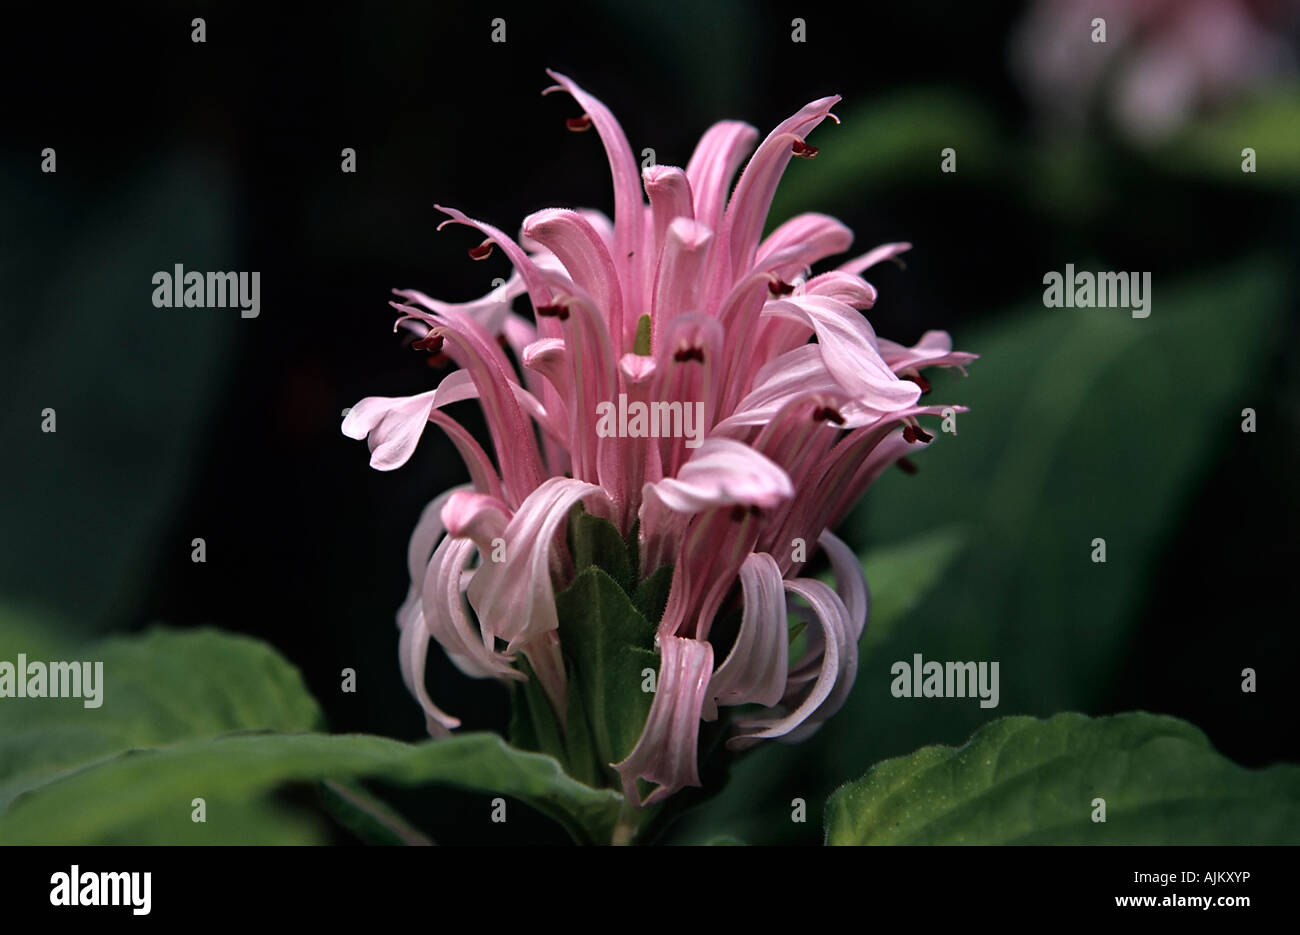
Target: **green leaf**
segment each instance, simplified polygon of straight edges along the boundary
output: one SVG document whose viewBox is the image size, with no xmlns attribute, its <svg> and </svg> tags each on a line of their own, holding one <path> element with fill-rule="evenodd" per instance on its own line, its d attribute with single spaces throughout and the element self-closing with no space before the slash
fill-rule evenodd
<svg viewBox="0 0 1300 935">
<path fill-rule="evenodd" d="M 616 777 L 608 765 L 621 760 L 630 752 L 642 730 L 653 696 L 642 690 L 643 668 L 658 669 L 658 656 L 654 649 L 654 628 L 636 608 L 623 589 L 599 567 L 587 567 L 556 600 L 561 643 L 570 661 L 569 672 L 592 731 L 595 753 L 611 780 Z"/>
<path fill-rule="evenodd" d="M 566 754 L 566 744 L 557 719 L 542 687 L 527 660 L 521 653 L 516 665 L 528 677 L 525 682 L 511 682 L 511 715 L 508 733 L 512 743 L 521 749 L 544 753 L 564 761 Z"/>
<path fill-rule="evenodd" d="M 126 841 L 126 830 L 151 827 L 152 841 L 193 840 L 196 833 L 190 818 L 190 802 L 194 796 L 209 796 L 239 808 L 264 801 L 269 793 L 289 783 L 370 778 L 407 786 L 438 784 L 490 795 L 512 796 L 558 821 L 579 841 L 609 841 L 623 799 L 615 791 L 591 789 L 566 776 L 553 758 L 512 749 L 496 734 L 471 733 L 414 745 L 367 735 L 279 734 L 233 734 L 181 742 L 153 749 L 128 751 L 31 790 L 18 797 L 0 817 L 0 842 L 11 844 L 89 844 Z M 231 843 L 220 816 L 209 809 L 206 827 L 213 843 Z"/>
<path fill-rule="evenodd" d="M 1277 89 L 1245 101 L 1220 115 L 1196 120 L 1155 154 L 1162 165 L 1179 172 L 1202 174 L 1243 186 L 1276 188 L 1293 191 L 1300 188 L 1300 135 L 1294 131 L 1300 124 L 1300 88 L 1292 86 Z M 1256 167 L 1254 173 L 1242 172 L 1242 150 L 1248 146 L 1256 151 Z"/>
<path fill-rule="evenodd" d="M 879 547 L 868 552 L 862 562 L 871 597 L 868 627 L 863 637 L 863 646 L 880 642 L 904 619 L 938 583 L 964 544 L 964 534 L 953 528 L 943 528 L 911 538 L 896 545 Z"/>
<path fill-rule="evenodd" d="M 887 631 L 863 658 L 850 704 L 812 741 L 846 776 L 928 742 L 959 742 L 993 713 L 974 704 L 910 701 L 905 715 L 889 694 L 890 664 L 918 652 L 934 660 L 999 660 L 1004 679 L 1000 709 L 1046 716 L 1062 709 L 1103 707 L 1154 569 L 1197 483 L 1215 457 L 1242 443 L 1239 411 L 1282 317 L 1283 273 L 1275 263 L 1255 259 L 1178 285 L 1155 278 L 1150 318 L 1136 319 L 1119 309 L 1046 309 L 1039 305 L 955 342 L 982 355 L 965 380 L 950 374 L 935 375 L 933 399 L 969 404 L 971 411 L 957 417 L 958 436 L 940 433 L 932 447 L 916 455 L 917 476 L 886 472 L 848 523 L 858 540 L 888 541 L 921 531 L 960 526 L 968 533 L 968 544 L 903 626 Z M 1091 561 L 1092 541 L 1099 536 L 1107 542 L 1107 563 Z"/>
<path fill-rule="evenodd" d="M 569 524 L 570 545 L 577 573 L 593 566 L 604 570 L 625 591 L 631 590 L 633 572 L 628 553 L 628 546 L 616 527 L 607 520 L 587 513 L 578 504 L 571 512 Z"/>
<path fill-rule="evenodd" d="M 339 821 L 361 839 L 373 844 L 414 846 L 429 845 L 433 843 L 428 837 L 407 822 L 390 807 L 356 783 L 328 780 L 319 784 L 322 800 Z"/>
<path fill-rule="evenodd" d="M 827 844 L 1300 844 L 1300 766 L 1285 765 L 1257 771 L 1240 768 L 1217 753 L 1203 733 L 1185 721 L 1137 712 L 1093 720 L 1078 714 L 1060 714 L 1046 720 L 1015 716 L 986 725 L 962 748 L 926 747 L 910 755 L 878 764 L 861 779 L 839 789 L 827 803 L 826 836 Z M 1096 798 L 1105 799 L 1105 822 L 1093 820 Z"/>
<path fill-rule="evenodd" d="M 648 576 L 639 584 L 633 596 L 633 602 L 640 613 L 651 623 L 657 625 L 663 615 L 671 587 L 673 569 L 671 565 L 664 565 Z"/>
<path fill-rule="evenodd" d="M 58 660 L 103 663 L 98 707 L 87 708 L 81 699 L 7 699 L 0 703 L 0 809 L 10 802 L 15 795 L 67 772 L 127 749 L 149 747 L 240 730 L 300 731 L 320 727 L 322 716 L 297 670 L 267 645 L 255 639 L 206 629 L 180 632 L 156 629 L 139 636 L 109 638 L 74 649 L 60 647 Z M 0 659 L 16 663 L 17 653 L 26 653 L 29 662 L 53 659 L 30 652 L 30 645 L 12 630 L 0 631 Z"/>
</svg>

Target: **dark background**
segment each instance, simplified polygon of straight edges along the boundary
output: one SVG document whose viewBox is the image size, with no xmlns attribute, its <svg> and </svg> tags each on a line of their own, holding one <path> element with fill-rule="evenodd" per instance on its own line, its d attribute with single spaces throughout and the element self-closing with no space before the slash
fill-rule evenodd
<svg viewBox="0 0 1300 935">
<path fill-rule="evenodd" d="M 422 717 L 399 680 L 393 614 L 406 591 L 405 542 L 425 501 L 466 476 L 452 448 L 432 431 L 403 470 L 383 475 L 368 468 L 366 448 L 339 433 L 340 411 L 365 395 L 405 395 L 429 389 L 438 376 L 390 330 L 389 288 L 409 286 L 450 301 L 480 296 L 506 262 L 469 263 L 465 230 L 435 231 L 438 200 L 513 232 L 526 214 L 550 205 L 613 207 L 598 139 L 563 129 L 577 108 L 564 94 L 541 98 L 548 66 L 571 76 L 615 111 L 637 153 L 652 145 L 660 162 L 680 165 L 713 120 L 735 116 L 765 131 L 812 98 L 842 93 L 841 118 L 879 101 L 956 101 L 953 125 L 901 105 L 880 148 L 904 155 L 820 190 L 811 181 L 850 126 L 817 131 L 824 158 L 794 166 L 778 210 L 827 209 L 855 230 L 858 253 L 881 241 L 912 240 L 907 271 L 888 266 L 872 273 L 883 299 L 869 315 L 879 334 L 911 344 L 928 328 L 948 328 L 961 348 L 1010 307 L 1035 308 L 1044 271 L 1108 256 L 1116 268 L 1153 271 L 1158 317 L 1163 284 L 1241 255 L 1270 255 L 1287 269 L 1283 309 L 1224 416 L 1228 428 L 1191 470 L 1131 614 L 1135 622 L 1096 697 L 1073 704 L 1094 714 L 1139 708 L 1183 716 L 1203 727 L 1220 750 L 1247 766 L 1300 757 L 1288 676 L 1300 645 L 1292 603 L 1298 467 L 1295 263 L 1298 218 L 1292 180 L 1253 186 L 1168 167 L 1099 123 L 1067 137 L 1045 126 L 1008 68 L 1008 39 L 1023 13 L 1022 4 L 859 4 L 852 11 L 808 4 L 662 2 L 655 4 L 358 3 L 311 6 L 143 3 L 128 10 L 36 5 L 6 11 L 3 268 L 5 425 L 0 595 L 76 632 L 209 624 L 266 638 L 300 667 L 334 729 L 419 738 Z M 178 261 L 193 269 L 260 270 L 262 315 L 244 322 L 235 309 L 152 309 L 150 275 Z M 502 729 L 508 709 L 500 686 L 466 680 L 435 650 L 428 678 L 435 699 L 472 728 Z M 401 805 L 454 841 L 456 798 L 404 793 Z M 1107 423 L 1133 467 L 1165 455 L 1140 443 L 1148 427 L 1117 412 Z M 1206 673 L 1210 661 L 1264 667 L 1256 697 Z M 1084 164 L 1062 189 L 1031 167 L 1061 154 Z M 943 385 L 956 402 L 975 381 L 1014 379 L 986 354 L 964 384 Z M 915 747 L 902 733 L 850 758 L 858 774 L 877 758 Z M 1041 431 L 1005 412 L 971 413 L 1007 435 Z M 59 450 L 35 430 L 45 405 L 57 407 Z M 1257 408 L 1260 434 L 1235 433 L 1242 405 Z M 518 840 L 551 839 L 539 821 L 510 825 Z M 959 148 L 959 173 L 937 172 L 941 144 Z M 56 147 L 58 174 L 40 174 L 38 153 Z M 339 692 L 342 667 L 358 670 L 359 692 Z M 793 16 L 808 20 L 808 43 L 789 41 Z M 193 16 L 206 17 L 207 43 L 189 41 Z M 494 16 L 507 19 L 507 43 L 489 42 Z M 358 172 L 340 172 L 341 148 L 356 149 Z M 190 561 L 192 537 L 206 538 L 207 563 Z M 959 742 L 967 725 L 957 724 L 929 741 Z M 964 148 L 967 116 L 987 132 Z M 880 544 L 856 525 L 848 537 L 858 546 Z M 971 627 L 979 626 L 980 595 L 971 595 Z M 1175 369 L 1152 379 L 1199 380 Z M 477 431 L 472 407 L 456 413 Z"/>
</svg>

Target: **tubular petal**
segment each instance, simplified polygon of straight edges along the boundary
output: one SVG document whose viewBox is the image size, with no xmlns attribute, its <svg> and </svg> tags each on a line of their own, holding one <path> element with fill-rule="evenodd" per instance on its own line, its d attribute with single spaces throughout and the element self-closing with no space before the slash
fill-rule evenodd
<svg viewBox="0 0 1300 935">
<path fill-rule="evenodd" d="M 643 732 L 634 748 L 622 762 L 613 765 L 620 775 L 627 800 L 641 806 L 652 804 L 687 786 L 698 786 L 697 751 L 701 709 L 707 692 L 713 661 L 712 647 L 705 641 L 667 636 L 659 639 L 661 659 L 655 693 Z M 642 779 L 659 785 L 641 802 L 636 780 Z"/>
</svg>

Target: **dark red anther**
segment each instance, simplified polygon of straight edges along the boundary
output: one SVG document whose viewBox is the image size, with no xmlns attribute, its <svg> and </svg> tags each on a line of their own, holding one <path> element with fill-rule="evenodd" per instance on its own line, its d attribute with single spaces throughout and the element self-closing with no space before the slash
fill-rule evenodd
<svg viewBox="0 0 1300 935">
<path fill-rule="evenodd" d="M 592 118 L 587 114 L 583 114 L 582 116 L 574 118 L 568 118 L 566 121 L 566 127 L 573 132 L 583 132 L 590 129 L 592 125 Z"/>
<path fill-rule="evenodd" d="M 934 436 L 926 431 L 918 424 L 915 428 L 915 437 L 923 443 L 928 443 L 933 440 Z"/>
<path fill-rule="evenodd" d="M 411 347 L 417 350 L 428 351 L 431 353 L 438 353 L 443 347 L 444 339 L 442 335 L 430 332 L 429 334 L 412 342 Z"/>
<path fill-rule="evenodd" d="M 505 335 L 503 334 L 497 334 L 496 339 L 499 346 L 504 350 L 509 350 L 509 344 Z"/>
<path fill-rule="evenodd" d="M 896 462 L 898 467 L 906 474 L 913 475 L 917 473 L 918 469 L 917 467 L 910 459 L 903 457 Z"/>
<path fill-rule="evenodd" d="M 785 282 L 778 277 L 773 276 L 769 284 L 769 292 L 773 295 L 788 295 L 792 293 L 795 287 L 791 284 Z"/>
<path fill-rule="evenodd" d="M 839 425 L 843 425 L 845 420 L 842 414 L 837 410 L 828 406 L 823 406 L 816 409 L 813 413 L 813 422 L 819 422 L 823 420 Z"/>
<path fill-rule="evenodd" d="M 542 305 L 536 308 L 536 314 L 540 317 L 556 317 L 562 322 L 567 320 L 569 316 L 569 312 L 566 306 L 558 304 Z"/>
<path fill-rule="evenodd" d="M 814 158 L 819 152 L 818 148 L 810 145 L 800 138 L 793 141 L 792 149 L 793 155 L 802 158 Z"/>
<path fill-rule="evenodd" d="M 921 389 L 923 395 L 929 393 L 932 388 L 930 383 L 925 377 L 918 373 L 906 373 L 902 375 L 902 379 L 910 380 L 918 385 Z"/>
<path fill-rule="evenodd" d="M 703 348 L 698 346 L 681 348 L 676 351 L 673 358 L 677 362 L 688 362 L 694 360 L 703 364 L 705 360 Z"/>
<path fill-rule="evenodd" d="M 468 250 L 470 258 L 477 261 L 483 260 L 489 257 L 493 251 L 493 243 L 489 238 L 481 244 Z"/>
<path fill-rule="evenodd" d="M 905 441 L 909 443 L 914 443 L 918 440 L 914 428 L 910 423 L 904 426 L 902 434 Z"/>
</svg>

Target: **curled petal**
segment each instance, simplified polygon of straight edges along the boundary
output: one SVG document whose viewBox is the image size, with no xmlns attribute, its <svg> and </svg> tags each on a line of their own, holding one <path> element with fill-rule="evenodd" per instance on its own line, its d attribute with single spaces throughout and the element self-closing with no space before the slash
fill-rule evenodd
<svg viewBox="0 0 1300 935">
<path fill-rule="evenodd" d="M 914 404 L 920 396 L 920 387 L 910 381 L 900 380 L 880 356 L 874 331 L 861 314 L 845 304 L 823 296 L 795 296 L 788 299 L 769 302 L 764 311 L 764 316 L 773 315 L 803 322 L 816 333 L 819 348 L 827 369 L 849 395 L 869 404 L 878 411 L 886 412 L 905 408 Z"/>
<path fill-rule="evenodd" d="M 422 581 L 433 551 L 446 529 L 442 519 L 442 509 L 449 499 L 459 492 L 469 490 L 467 486 L 462 485 L 443 492 L 428 503 L 422 512 L 409 542 L 407 555 L 410 580 L 413 586 Z"/>
<path fill-rule="evenodd" d="M 438 389 L 414 396 L 393 398 L 385 397 L 367 397 L 352 407 L 342 424 L 343 433 L 353 439 L 366 438 L 371 452 L 370 465 L 377 470 L 391 471 L 406 463 L 414 451 L 436 402 Z"/>
<path fill-rule="evenodd" d="M 839 220 L 824 214 L 806 213 L 795 217 L 779 226 L 760 245 L 755 262 L 755 267 L 771 271 L 784 279 L 801 273 L 820 260 L 847 251 L 853 242 L 853 232 Z"/>
<path fill-rule="evenodd" d="M 912 244 L 903 242 L 885 244 L 877 247 L 865 254 L 842 265 L 839 270 L 852 274 L 859 275 L 879 263 L 892 258 L 911 249 Z"/>
<path fill-rule="evenodd" d="M 791 482 L 783 469 L 749 446 L 731 439 L 708 438 L 675 476 L 646 486 L 642 496 L 648 501 L 653 498 L 671 510 L 683 513 L 695 513 L 710 507 L 744 505 L 765 508 L 774 506 L 794 494 Z"/>
<path fill-rule="evenodd" d="M 858 276 L 836 270 L 832 270 L 813 277 L 805 282 L 797 292 L 806 295 L 822 295 L 839 301 L 856 309 L 871 309 L 877 298 L 877 291 L 872 285 Z"/>
<path fill-rule="evenodd" d="M 472 539 L 485 558 L 493 552 L 493 541 L 503 538 L 510 517 L 506 505 L 493 496 L 467 491 L 458 491 L 448 500 L 442 510 L 442 519 L 452 537 Z"/>
<path fill-rule="evenodd" d="M 651 205 L 656 253 L 650 260 L 655 261 L 661 248 L 668 225 L 676 218 L 695 219 L 691 187 L 686 175 L 680 168 L 660 165 L 646 167 L 642 174 L 644 186 Z"/>
<path fill-rule="evenodd" d="M 524 675 L 511 667 L 512 658 L 495 650 L 491 633 L 474 626 L 466 612 L 463 580 L 467 564 L 477 549 L 470 539 L 457 539 L 448 537 L 435 551 L 424 580 L 422 599 L 423 614 L 429 635 L 437 640 L 460 670 L 471 677 L 491 677 L 510 680 L 522 680 Z"/>
<path fill-rule="evenodd" d="M 619 772 L 627 800 L 645 806 L 660 800 L 687 786 L 698 786 L 697 749 L 701 709 L 707 693 L 713 664 L 713 647 L 706 641 L 664 635 L 659 639 L 661 659 L 655 693 L 643 732 L 634 748 L 624 760 L 612 766 Z M 636 784 L 638 778 L 658 785 L 642 803 Z"/>
<path fill-rule="evenodd" d="M 522 502 L 505 529 L 505 562 L 485 561 L 476 572 L 469 588 L 469 596 L 485 633 L 507 640 L 510 653 L 533 637 L 558 627 L 551 573 L 552 556 L 557 533 L 573 505 L 587 498 L 608 502 L 608 496 L 598 486 L 571 479 L 559 477 L 546 480 Z"/>
<path fill-rule="evenodd" d="M 828 530 L 819 537 L 819 542 L 829 559 L 836 584 L 836 590 L 843 600 L 848 616 L 850 639 L 857 644 L 866 628 L 870 599 L 868 587 L 861 561 L 843 541 Z"/>
<path fill-rule="evenodd" d="M 739 573 L 743 600 L 743 613 L 738 635 L 726 659 L 712 677 L 703 712 L 704 720 L 716 719 L 718 705 L 760 704 L 770 707 L 778 704 L 785 692 L 788 669 L 789 634 L 781 572 L 775 561 L 767 553 L 751 553 L 741 566 Z"/>
<path fill-rule="evenodd" d="M 430 637 L 419 605 L 412 605 L 409 610 L 409 616 L 401 630 L 399 641 L 399 661 L 403 681 L 420 704 L 426 718 L 426 728 L 431 736 L 442 737 L 460 725 L 459 719 L 445 713 L 433 703 L 424 684 L 428 642 Z"/>
<path fill-rule="evenodd" d="M 814 611 L 814 618 L 821 626 L 820 644 L 798 668 L 819 664 L 817 677 L 808 690 L 798 692 L 802 695 L 793 711 L 780 718 L 737 721 L 737 735 L 727 743 L 730 749 L 741 749 L 761 740 L 783 737 L 814 716 L 820 722 L 839 709 L 851 688 L 856 674 L 857 662 L 857 645 L 850 637 L 850 621 L 844 604 L 829 586 L 814 579 L 798 578 L 784 582 L 786 590 L 805 599 Z M 791 680 L 799 682 L 799 671 L 791 672 Z"/>
<path fill-rule="evenodd" d="M 979 357 L 974 353 L 952 351 L 952 339 L 946 331 L 932 330 L 922 335 L 921 339 L 911 348 L 883 339 L 879 340 L 880 353 L 885 361 L 896 373 L 909 369 L 933 366 L 956 367 L 964 371 L 964 366 Z"/>
</svg>

